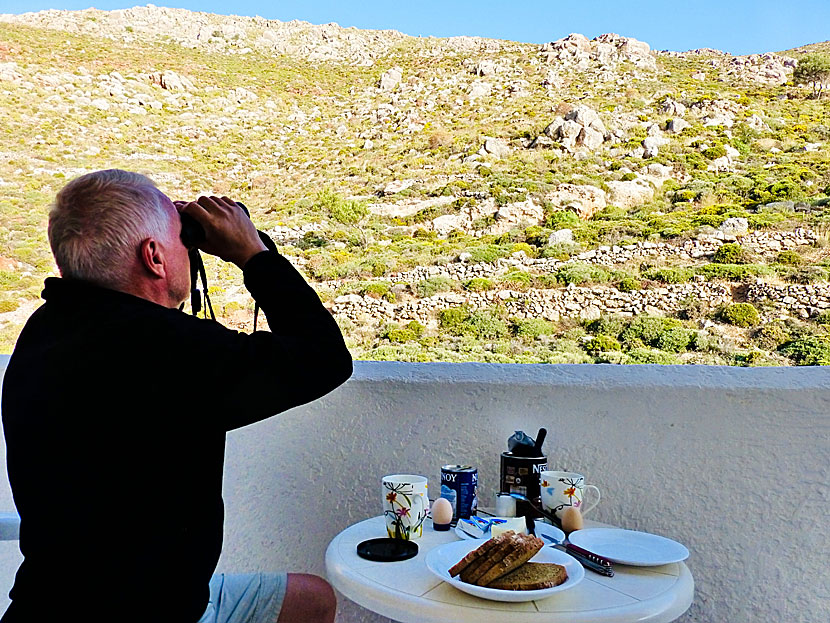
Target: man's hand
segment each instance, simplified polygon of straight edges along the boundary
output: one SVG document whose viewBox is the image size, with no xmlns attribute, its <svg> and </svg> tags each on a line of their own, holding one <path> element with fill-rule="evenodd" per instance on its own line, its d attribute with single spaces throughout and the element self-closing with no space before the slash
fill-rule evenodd
<svg viewBox="0 0 830 623">
<path fill-rule="evenodd" d="M 189 215 L 202 225 L 205 230 L 206 238 L 200 249 L 243 268 L 249 259 L 267 248 L 260 239 L 255 227 L 250 219 L 236 203 L 227 197 L 201 196 L 196 202 L 174 202 L 178 210 Z"/>
</svg>

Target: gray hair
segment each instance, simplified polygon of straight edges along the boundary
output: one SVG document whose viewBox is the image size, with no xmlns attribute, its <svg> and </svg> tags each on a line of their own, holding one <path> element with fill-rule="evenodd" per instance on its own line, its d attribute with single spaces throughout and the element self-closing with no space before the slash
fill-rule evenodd
<svg viewBox="0 0 830 623">
<path fill-rule="evenodd" d="M 115 169 L 87 173 L 71 181 L 58 193 L 49 215 L 48 236 L 57 265 L 63 277 L 83 280 L 107 287 L 123 288 L 128 277 L 127 271 L 136 255 L 139 243 L 149 237 L 164 237 L 169 227 L 170 214 L 165 204 L 165 197 L 150 179 L 141 174 Z"/>
</svg>

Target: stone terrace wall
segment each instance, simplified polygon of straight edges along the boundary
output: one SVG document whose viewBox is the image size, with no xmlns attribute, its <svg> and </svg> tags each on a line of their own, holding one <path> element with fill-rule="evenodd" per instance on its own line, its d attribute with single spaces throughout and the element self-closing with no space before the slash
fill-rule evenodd
<svg viewBox="0 0 830 623">
<path fill-rule="evenodd" d="M 747 293 L 747 300 L 754 303 L 770 302 L 777 308 L 784 308 L 791 316 L 798 316 L 805 319 L 817 315 L 830 308 L 830 285 L 826 284 L 816 285 L 777 285 L 762 283 L 757 283 L 750 286 Z"/>
<path fill-rule="evenodd" d="M 621 246 L 603 246 L 579 254 L 565 261 L 549 258 L 529 258 L 522 251 L 510 258 L 503 258 L 491 263 L 470 263 L 462 253 L 461 260 L 444 265 L 420 266 L 408 271 L 391 274 L 377 279 L 414 284 L 430 277 L 441 276 L 463 281 L 478 277 L 492 277 L 504 274 L 514 269 L 526 270 L 537 273 L 552 273 L 569 264 L 580 262 L 609 266 L 624 264 L 628 262 L 660 259 L 689 261 L 710 259 L 724 243 L 723 239 L 707 236 L 677 244 L 662 242 L 643 242 Z M 810 230 L 798 228 L 790 232 L 771 232 L 763 231 L 753 232 L 739 240 L 740 244 L 749 251 L 765 257 L 773 256 L 780 251 L 813 244 L 818 238 L 818 234 Z M 324 283 L 335 288 L 338 284 L 337 280 Z"/>
<path fill-rule="evenodd" d="M 732 288 L 729 284 L 715 283 L 688 283 L 631 292 L 622 292 L 610 287 L 587 288 L 572 285 L 563 289 L 530 290 L 523 292 L 506 290 L 477 293 L 443 293 L 427 298 L 396 304 L 366 296 L 344 295 L 335 300 L 332 310 L 335 315 L 355 320 L 369 317 L 378 322 L 417 320 L 424 324 L 434 323 L 434 314 L 441 310 L 465 305 L 474 310 L 501 304 L 509 315 L 522 318 L 539 317 L 554 321 L 564 317 L 594 319 L 603 314 L 630 316 L 641 314 L 672 314 L 679 310 L 684 299 L 695 297 L 715 305 L 733 300 Z"/>
</svg>

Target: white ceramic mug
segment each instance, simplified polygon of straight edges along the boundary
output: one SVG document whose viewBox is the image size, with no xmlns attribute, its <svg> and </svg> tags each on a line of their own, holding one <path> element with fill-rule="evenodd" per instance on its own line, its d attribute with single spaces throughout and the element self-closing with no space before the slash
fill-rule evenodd
<svg viewBox="0 0 830 623">
<path fill-rule="evenodd" d="M 541 497 L 543 508 L 561 518 L 563 509 L 567 507 L 574 507 L 579 509 L 583 515 L 593 509 L 599 502 L 601 497 L 599 489 L 593 485 L 586 485 L 584 476 L 578 473 L 562 471 L 542 471 L 540 475 Z M 596 498 L 589 504 L 585 499 L 585 492 L 592 492 Z"/>
<path fill-rule="evenodd" d="M 388 537 L 409 540 L 420 538 L 423 533 L 423 524 L 429 511 L 429 501 L 427 491 L 427 478 L 422 476 L 406 474 L 398 474 L 382 477 L 382 501 Z"/>
</svg>

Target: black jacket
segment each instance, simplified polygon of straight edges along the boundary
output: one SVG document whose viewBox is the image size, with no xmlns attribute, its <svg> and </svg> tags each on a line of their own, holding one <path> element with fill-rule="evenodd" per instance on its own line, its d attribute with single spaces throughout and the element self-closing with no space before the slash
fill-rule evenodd
<svg viewBox="0 0 830 623">
<path fill-rule="evenodd" d="M 207 605 L 209 581 L 221 552 L 223 531 L 222 475 L 226 432 L 323 396 L 345 381 L 352 373 L 352 362 L 336 323 L 301 275 L 278 253 L 267 251 L 254 256 L 244 267 L 245 284 L 265 313 L 271 330 L 244 334 L 131 295 L 67 279 L 47 278 L 43 295 L 46 302 L 31 316 L 18 340 L 3 382 L 2 414 L 7 446 L 8 471 L 15 503 L 21 517 L 20 545 L 24 558 L 10 595 L 13 601 L 2 622 L 62 620 L 110 621 L 197 621 Z"/>
</svg>

